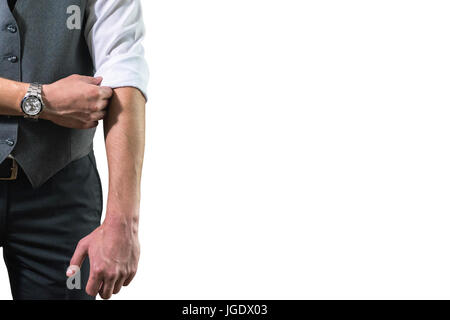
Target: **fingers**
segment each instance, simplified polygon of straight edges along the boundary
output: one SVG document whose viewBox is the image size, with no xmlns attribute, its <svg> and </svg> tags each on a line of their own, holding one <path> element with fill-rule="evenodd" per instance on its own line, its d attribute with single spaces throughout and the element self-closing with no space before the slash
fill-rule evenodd
<svg viewBox="0 0 450 320">
<path fill-rule="evenodd" d="M 91 270 L 90 275 L 88 282 L 86 286 L 86 293 L 91 296 L 95 297 L 99 292 L 101 288 L 102 284 L 101 278 Z"/>
<path fill-rule="evenodd" d="M 112 88 L 104 86 L 100 86 L 104 78 L 100 77 L 93 77 L 87 76 L 75 75 L 76 79 L 86 83 L 97 87 L 98 91 L 98 95 L 100 99 L 109 99 L 113 96 L 113 92 Z"/>
<path fill-rule="evenodd" d="M 88 105 L 86 110 L 84 110 L 89 112 L 89 118 L 90 120 L 93 112 L 101 111 L 105 111 L 105 110 L 109 105 L 110 100 L 109 100 L 113 94 L 113 90 L 111 88 L 107 87 L 96 87 L 96 91 L 94 95 L 94 100 L 92 100 L 91 104 Z M 103 114 L 103 117 L 94 120 L 100 120 L 104 118 Z M 96 115 L 101 116 L 101 112 Z"/>
<path fill-rule="evenodd" d="M 84 124 L 82 129 L 89 129 L 97 127 L 99 123 L 98 121 L 93 121 L 95 122 L 89 122 L 85 124 Z"/>
<path fill-rule="evenodd" d="M 115 294 L 119 293 L 126 279 L 125 277 L 120 277 L 122 278 L 119 278 L 116 282 L 114 286 L 113 294 Z"/>
<path fill-rule="evenodd" d="M 97 121 L 91 121 L 87 122 L 79 121 L 74 121 L 73 124 L 68 126 L 68 127 L 76 129 L 89 129 L 97 127 L 99 124 L 99 122 Z"/>
<path fill-rule="evenodd" d="M 125 281 L 124 280 L 123 286 L 128 286 L 131 282 L 135 276 L 136 274 L 136 272 L 132 272 Z"/>
<path fill-rule="evenodd" d="M 116 282 L 116 278 L 106 277 L 103 279 L 103 283 L 101 289 L 99 293 L 103 300 L 104 299 L 110 299 L 113 293 L 114 287 Z"/>
<path fill-rule="evenodd" d="M 69 268 L 67 269 L 66 274 L 68 277 L 73 276 L 76 272 L 81 266 L 83 262 L 87 255 L 88 250 L 88 246 L 87 242 L 83 239 L 81 240 L 80 240 L 72 257 Z"/>
<path fill-rule="evenodd" d="M 111 98 L 113 94 L 113 90 L 109 87 L 102 86 L 98 89 L 100 89 L 100 97 L 101 99 L 105 99 L 107 100 Z"/>
<path fill-rule="evenodd" d="M 77 120 L 73 122 L 73 126 L 71 126 L 72 128 L 79 129 L 89 129 L 97 127 L 99 123 L 99 121 L 87 121 Z"/>
<path fill-rule="evenodd" d="M 113 294 L 117 294 L 121 291 L 122 287 L 129 285 L 136 273 L 135 271 L 131 272 L 131 273 L 127 272 L 123 273 L 110 273 L 109 277 L 107 272 L 101 274 L 104 274 L 103 278 L 102 285 L 99 291 L 100 296 L 104 299 L 110 299 Z"/>
<path fill-rule="evenodd" d="M 98 77 L 82 76 L 78 76 L 80 80 L 86 83 L 93 85 L 100 85 L 103 80 L 103 78 L 102 77 Z"/>
<path fill-rule="evenodd" d="M 91 121 L 96 122 L 97 122 L 105 118 L 106 114 L 106 111 L 104 110 L 100 111 L 92 112 L 91 114 L 91 118 L 90 116 Z"/>
<path fill-rule="evenodd" d="M 77 114 L 73 114 L 70 120 L 66 120 L 60 125 L 71 128 L 78 129 L 89 129 L 97 127 L 99 125 L 99 121 L 105 118 L 107 113 L 106 109 L 101 111 L 93 111 L 87 114 L 83 113 Z"/>
</svg>

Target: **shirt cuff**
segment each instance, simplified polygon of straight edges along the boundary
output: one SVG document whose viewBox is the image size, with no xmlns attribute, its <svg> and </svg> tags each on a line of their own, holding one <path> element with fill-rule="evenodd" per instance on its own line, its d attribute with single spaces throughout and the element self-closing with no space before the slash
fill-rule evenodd
<svg viewBox="0 0 450 320">
<path fill-rule="evenodd" d="M 128 56 L 122 55 L 112 57 L 105 63 L 95 72 L 95 76 L 101 76 L 103 79 L 101 85 L 113 88 L 128 87 L 133 87 L 138 89 L 143 95 L 146 101 L 148 100 L 148 88 L 147 88 L 149 77 L 148 67 L 145 62 L 143 55 Z"/>
</svg>

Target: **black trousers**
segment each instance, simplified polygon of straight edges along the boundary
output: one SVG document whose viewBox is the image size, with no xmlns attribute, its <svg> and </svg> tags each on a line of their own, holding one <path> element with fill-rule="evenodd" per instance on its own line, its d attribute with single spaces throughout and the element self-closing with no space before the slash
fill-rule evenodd
<svg viewBox="0 0 450 320">
<path fill-rule="evenodd" d="M 102 190 L 93 152 L 89 155 L 74 161 L 59 172 L 43 185 L 35 189 L 32 188 L 23 171 L 19 169 L 17 181 L 0 181 L 0 244 L 3 248 L 3 256 L 8 271 L 13 299 L 75 300 L 94 299 L 86 294 L 85 289 L 89 275 L 89 259 L 85 261 L 81 269 L 81 288 L 68 289 L 66 282 L 66 270 L 79 240 L 93 231 L 100 225 L 102 206 Z"/>
</svg>

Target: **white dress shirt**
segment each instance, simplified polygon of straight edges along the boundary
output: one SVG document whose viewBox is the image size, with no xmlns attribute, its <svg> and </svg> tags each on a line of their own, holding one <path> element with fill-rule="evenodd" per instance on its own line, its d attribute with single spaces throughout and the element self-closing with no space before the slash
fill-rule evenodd
<svg viewBox="0 0 450 320">
<path fill-rule="evenodd" d="M 85 32 L 85 37 L 92 57 L 95 70 L 95 76 L 99 76 L 103 77 L 102 86 L 107 86 L 112 88 L 125 87 L 129 86 L 139 89 L 147 100 L 147 89 L 149 76 L 148 67 L 144 55 L 144 49 L 142 43 L 144 37 L 145 31 L 140 0 L 88 0 L 87 8 L 86 12 L 87 16 Z"/>
</svg>

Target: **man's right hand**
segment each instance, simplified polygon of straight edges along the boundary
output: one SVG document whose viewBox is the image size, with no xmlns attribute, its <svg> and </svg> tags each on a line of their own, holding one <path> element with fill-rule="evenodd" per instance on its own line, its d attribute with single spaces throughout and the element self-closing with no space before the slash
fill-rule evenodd
<svg viewBox="0 0 450 320">
<path fill-rule="evenodd" d="M 113 94 L 112 88 L 100 86 L 102 79 L 101 77 L 92 77 L 77 75 L 72 75 L 48 85 L 43 85 L 43 96 L 45 108 L 40 116 L 43 119 L 49 120 L 60 126 L 79 129 L 86 129 L 96 127 L 99 121 L 105 117 L 109 101 Z"/>
</svg>

